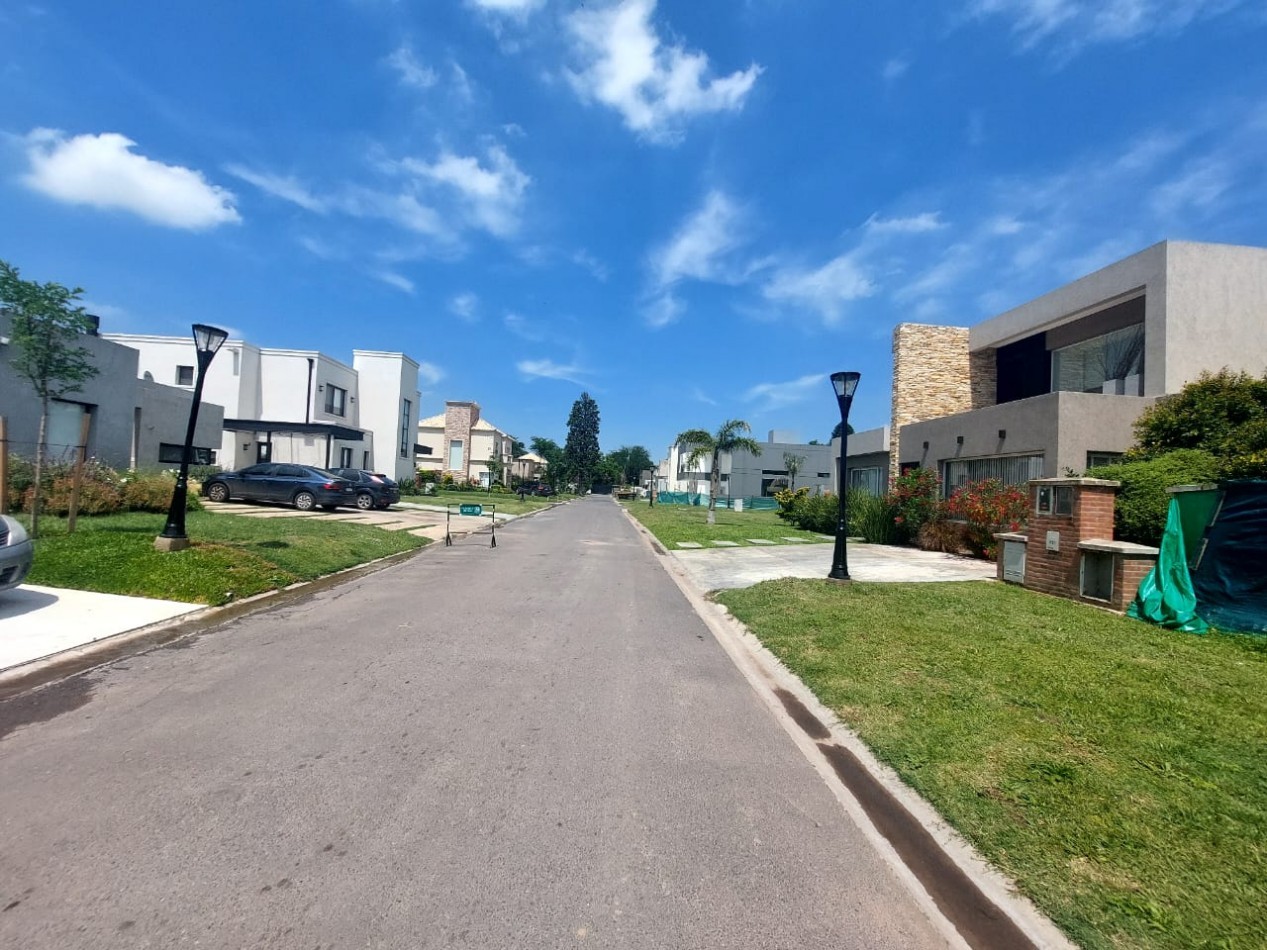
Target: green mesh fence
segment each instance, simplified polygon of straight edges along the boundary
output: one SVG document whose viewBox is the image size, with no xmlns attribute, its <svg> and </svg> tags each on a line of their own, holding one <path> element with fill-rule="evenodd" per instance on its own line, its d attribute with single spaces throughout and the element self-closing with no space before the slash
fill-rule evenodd
<svg viewBox="0 0 1267 950">
<path fill-rule="evenodd" d="M 776 499 L 754 496 L 741 499 L 719 498 L 715 507 L 719 509 L 730 509 L 737 508 L 736 502 L 741 501 L 743 510 L 777 510 L 778 504 Z M 700 493 L 672 492 L 661 492 L 656 494 L 656 503 L 671 505 L 708 506 L 708 497 Z"/>
</svg>

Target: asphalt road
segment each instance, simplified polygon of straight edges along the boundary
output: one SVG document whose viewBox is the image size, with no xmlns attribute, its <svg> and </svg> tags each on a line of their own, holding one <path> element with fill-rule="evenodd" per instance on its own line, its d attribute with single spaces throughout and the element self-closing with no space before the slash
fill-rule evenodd
<svg viewBox="0 0 1267 950">
<path fill-rule="evenodd" d="M 919 948 L 946 945 L 756 696 L 615 504 L 594 497 L 500 528 L 496 550 L 482 534 L 428 550 L 409 562 L 0 705 L 0 946 L 18 948 L 264 947 L 517 948 Z"/>
</svg>

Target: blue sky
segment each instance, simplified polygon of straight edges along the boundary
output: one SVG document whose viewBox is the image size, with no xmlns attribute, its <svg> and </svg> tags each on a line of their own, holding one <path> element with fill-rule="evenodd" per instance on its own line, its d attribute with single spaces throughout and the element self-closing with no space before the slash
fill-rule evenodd
<svg viewBox="0 0 1267 950">
<path fill-rule="evenodd" d="M 1267 12 L 1261 0 L 964 0 L 871 3 L 832 0 L 348 0 L 196 3 L 0 2 L 0 254 L 30 278 L 79 285 L 107 331 L 184 334 L 192 322 L 216 323 L 262 346 L 316 348 L 350 364 L 352 348 L 403 350 L 422 363 L 423 414 L 442 411 L 444 399 L 477 399 L 492 422 L 519 436 L 564 439 L 568 410 L 583 388 L 600 404 L 604 450 L 640 442 L 658 458 L 677 431 L 743 417 L 761 439 L 771 427 L 825 440 L 838 417 L 827 374 L 845 368 L 863 373 L 851 420 L 859 430 L 888 422 L 891 329 L 900 321 L 969 325 L 1164 238 L 1267 245 Z"/>
</svg>

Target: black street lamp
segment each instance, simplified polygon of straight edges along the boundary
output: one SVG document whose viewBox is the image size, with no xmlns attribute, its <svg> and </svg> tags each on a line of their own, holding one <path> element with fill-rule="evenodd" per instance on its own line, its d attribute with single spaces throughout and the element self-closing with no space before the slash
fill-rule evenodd
<svg viewBox="0 0 1267 950">
<path fill-rule="evenodd" d="M 165 527 L 155 541 L 155 548 L 161 551 L 182 550 L 190 545 L 185 529 L 188 479 L 188 471 L 206 371 L 216 353 L 229 335 L 226 331 L 208 325 L 194 324 L 192 328 L 197 354 L 198 370 L 193 395 L 180 468 Z"/>
<path fill-rule="evenodd" d="M 839 581 L 849 581 L 846 544 L 847 520 L 847 470 L 846 465 L 847 453 L 848 417 L 853 397 L 860 379 L 860 372 L 836 372 L 830 377 L 835 391 L 841 415 L 841 435 L 842 443 L 839 467 L 839 499 L 833 563 L 828 579 Z"/>
</svg>

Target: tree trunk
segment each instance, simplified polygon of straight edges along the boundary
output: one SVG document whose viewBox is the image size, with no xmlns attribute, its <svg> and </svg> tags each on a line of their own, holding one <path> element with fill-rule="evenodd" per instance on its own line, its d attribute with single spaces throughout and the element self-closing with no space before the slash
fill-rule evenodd
<svg viewBox="0 0 1267 950">
<path fill-rule="evenodd" d="M 708 526 L 714 525 L 716 520 L 715 513 L 716 500 L 720 489 L 720 465 L 719 452 L 715 450 L 713 454 L 713 459 L 710 480 L 710 499 L 708 508 L 707 521 Z"/>
<path fill-rule="evenodd" d="M 35 461 L 33 497 L 31 508 L 31 529 L 30 534 L 32 538 L 38 537 L 39 531 L 38 527 L 43 468 L 46 449 L 47 425 L 49 405 L 49 396 L 43 395 L 41 402 L 41 414 L 38 432 Z"/>
</svg>

